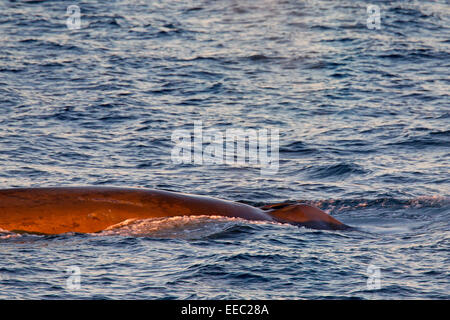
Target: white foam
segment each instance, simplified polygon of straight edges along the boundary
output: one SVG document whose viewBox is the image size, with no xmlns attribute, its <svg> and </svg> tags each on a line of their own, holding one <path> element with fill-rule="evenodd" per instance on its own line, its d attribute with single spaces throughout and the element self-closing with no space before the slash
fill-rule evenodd
<svg viewBox="0 0 450 320">
<path fill-rule="evenodd" d="M 94 235 L 106 236 L 104 235 L 139 236 L 148 236 L 160 238 L 197 238 L 206 237 L 216 233 L 221 232 L 234 225 L 245 224 L 266 224 L 272 222 L 264 221 L 250 221 L 240 218 L 217 216 L 179 216 L 158 218 L 146 219 L 129 219 L 109 227 L 103 231 Z"/>
<path fill-rule="evenodd" d="M 0 239 L 7 239 L 21 237 L 22 235 L 0 228 Z"/>
</svg>

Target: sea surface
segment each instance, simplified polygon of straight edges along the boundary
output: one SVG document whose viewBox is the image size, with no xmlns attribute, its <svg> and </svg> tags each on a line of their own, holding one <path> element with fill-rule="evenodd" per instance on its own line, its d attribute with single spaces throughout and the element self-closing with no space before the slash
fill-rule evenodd
<svg viewBox="0 0 450 320">
<path fill-rule="evenodd" d="M 282 224 L 217 217 L 179 217 L 141 220 L 95 234 L 66 234 L 49 236 L 0 232 L 0 299 L 450 299 L 450 28 L 450 1 L 263 0 L 69 1 L 0 1 L 0 188 L 97 185 L 152 188 L 212 196 L 259 206 L 298 199 L 315 205 L 357 229 L 353 231 L 318 231 Z M 205 129 L 279 130 L 279 165 L 276 174 L 263 175 L 257 165 L 177 163 L 170 157 L 175 144 L 171 137 L 177 129 L 193 132 L 195 120 Z M 73 4 L 81 10 L 78 30 L 76 13 Z"/>
</svg>

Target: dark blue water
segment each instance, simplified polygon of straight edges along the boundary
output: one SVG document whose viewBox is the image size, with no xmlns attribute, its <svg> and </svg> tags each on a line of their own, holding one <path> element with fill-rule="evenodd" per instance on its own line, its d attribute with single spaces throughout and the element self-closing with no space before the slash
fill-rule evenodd
<svg viewBox="0 0 450 320">
<path fill-rule="evenodd" d="M 351 298 L 374 299 L 449 299 L 450 185 L 450 79 L 450 7 L 448 1 L 287 1 L 266 0 L 214 1 L 1 1 L 0 13 L 0 187 L 92 185 L 137 186 L 213 196 L 258 205 L 290 200 L 307 200 L 359 230 L 350 232 L 313 231 L 286 225 L 221 218 L 177 218 L 140 221 L 94 235 L 69 234 L 56 236 L 17 235 L 6 232 L 0 233 L 0 298 L 22 299 L 89 298 L 140 299 L 168 298 L 185 299 L 294 299 Z M 193 130 L 194 121 L 202 121 L 204 129 L 280 129 L 278 174 L 265 176 L 254 166 L 176 164 L 171 160 L 172 134 L 176 129 Z M 81 9 L 81 29 L 69 30 L 66 24 L 68 6 L 75 4 Z M 368 29 L 367 5 L 376 3 L 380 10 L 380 29 Z M 72 290 L 67 286 L 69 266 L 80 267 L 80 288 Z M 368 286 L 371 265 L 378 268 L 379 287 Z"/>
</svg>

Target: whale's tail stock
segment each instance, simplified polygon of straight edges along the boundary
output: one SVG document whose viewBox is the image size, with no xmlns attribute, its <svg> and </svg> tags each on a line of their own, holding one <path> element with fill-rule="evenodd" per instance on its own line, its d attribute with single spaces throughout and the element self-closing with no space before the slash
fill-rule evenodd
<svg viewBox="0 0 450 320">
<path fill-rule="evenodd" d="M 281 204 L 268 205 L 261 208 L 271 215 L 276 221 L 314 229 L 331 230 L 348 230 L 353 228 L 339 221 L 318 208 L 307 204 L 295 203 L 279 203 Z"/>
</svg>

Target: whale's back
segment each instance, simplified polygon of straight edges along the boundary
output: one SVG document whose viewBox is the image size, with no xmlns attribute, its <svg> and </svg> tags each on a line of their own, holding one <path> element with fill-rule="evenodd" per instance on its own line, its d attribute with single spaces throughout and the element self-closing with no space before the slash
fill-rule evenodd
<svg viewBox="0 0 450 320">
<path fill-rule="evenodd" d="M 247 205 L 213 198 L 158 190 L 108 187 L 64 187 L 60 188 L 31 188 L 9 189 L 0 190 L 0 228 L 5 230 L 52 234 L 71 232 L 89 233 L 101 231 L 108 227 L 129 219 L 138 219 L 190 215 L 213 215 L 244 218 L 250 220 L 270 220 L 271 218 L 261 210 Z"/>
</svg>

